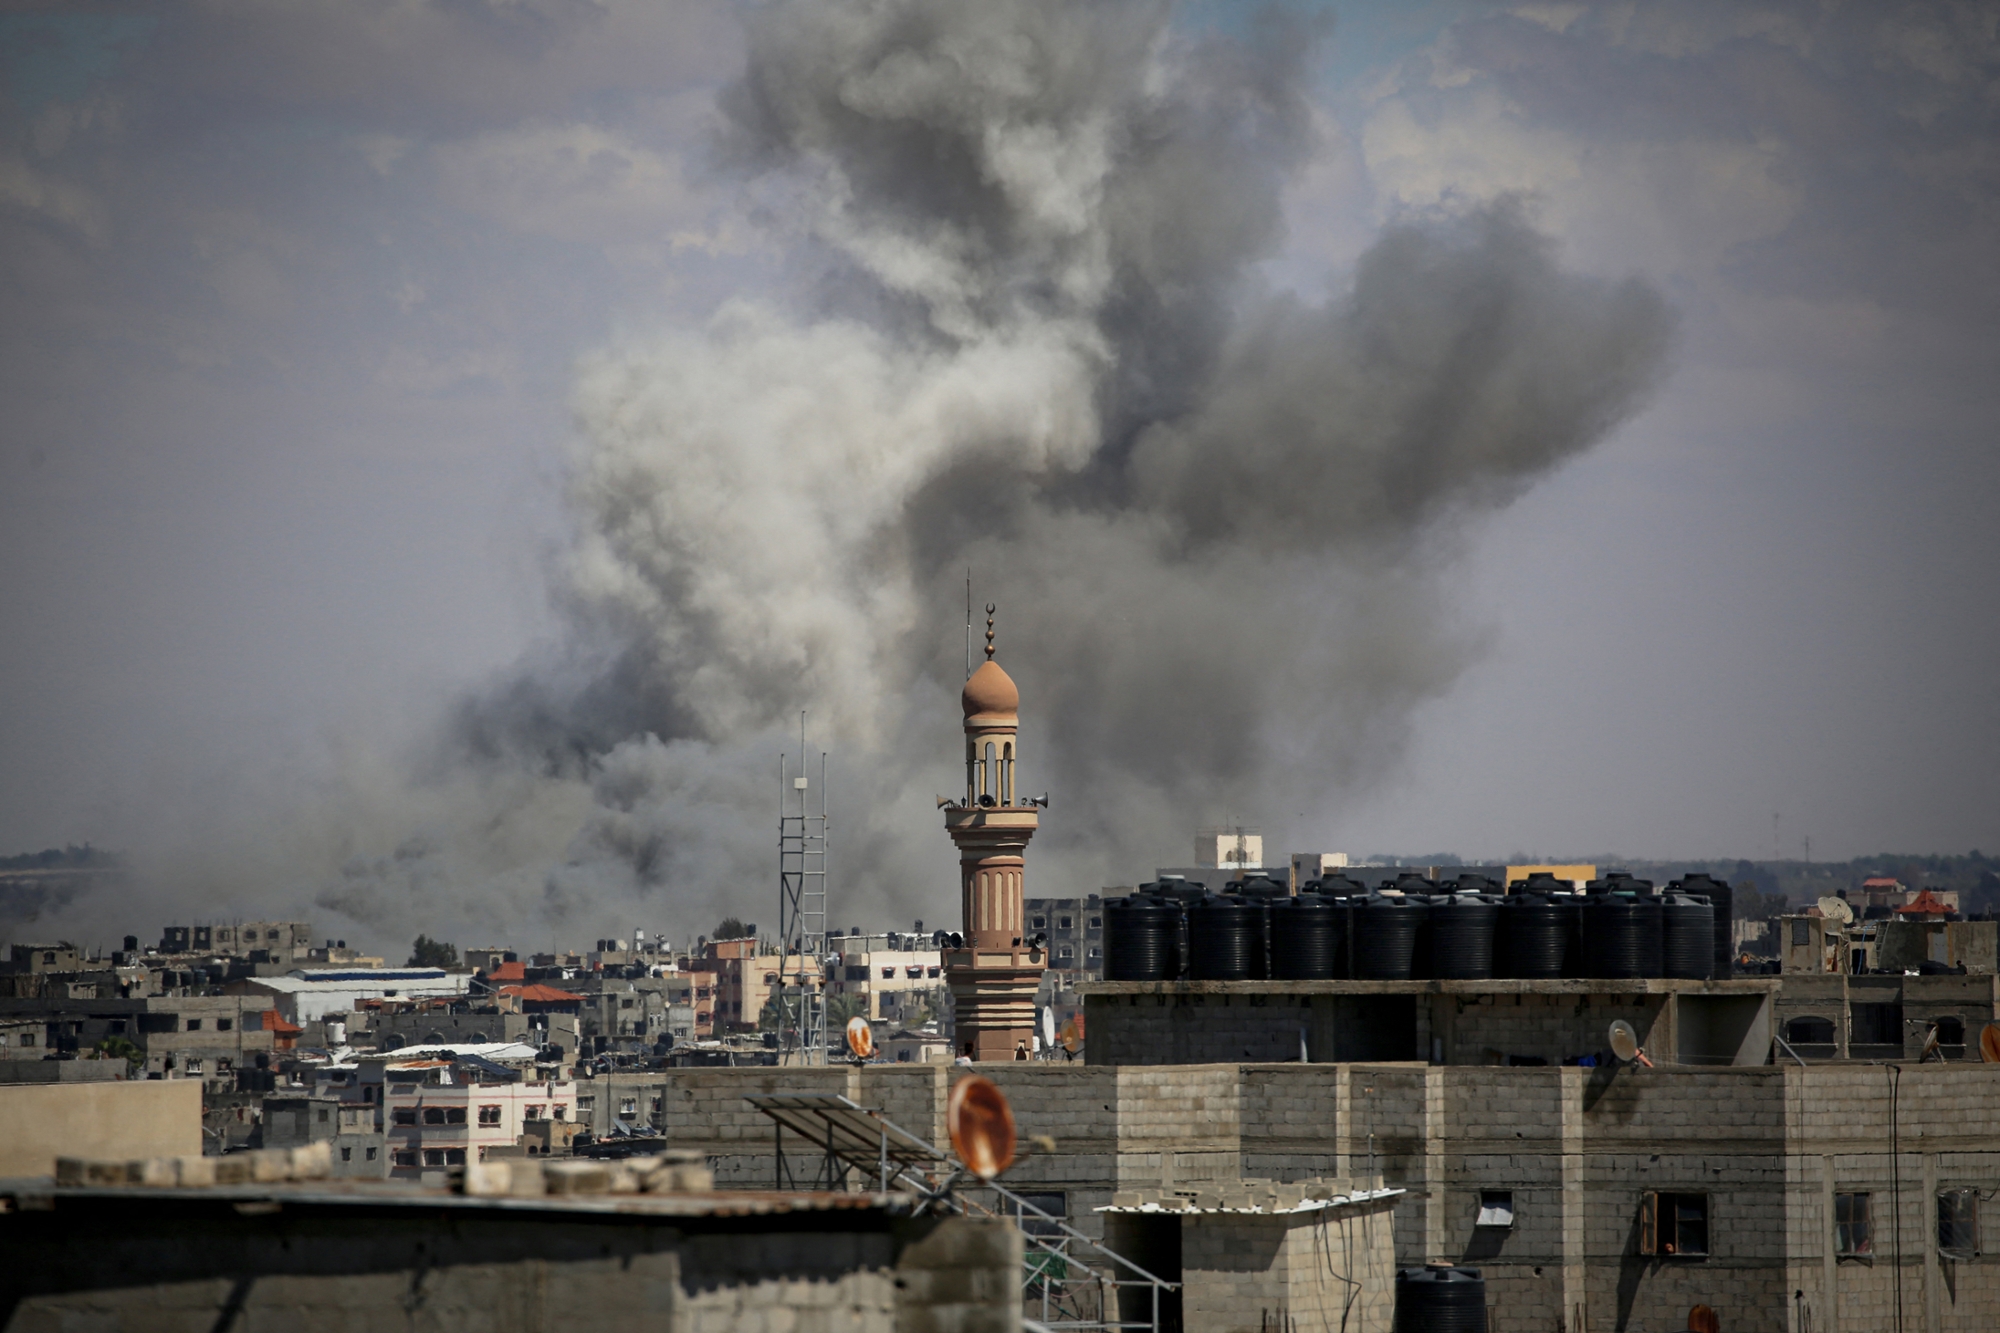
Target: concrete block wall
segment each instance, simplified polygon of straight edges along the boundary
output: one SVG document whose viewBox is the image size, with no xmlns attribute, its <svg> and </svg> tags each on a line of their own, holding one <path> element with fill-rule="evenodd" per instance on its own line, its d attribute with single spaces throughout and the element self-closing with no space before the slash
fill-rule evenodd
<svg viewBox="0 0 2000 1333">
<path fill-rule="evenodd" d="M 993 1080 L 1007 1097 L 1015 1115 L 1019 1158 L 1006 1177 L 1006 1185 L 1021 1193 L 1063 1192 L 1070 1225 L 1089 1237 L 1102 1237 L 1104 1220 L 1093 1210 L 1110 1202 L 1117 1189 L 1158 1184 L 1159 1153 L 1121 1152 L 1119 1129 L 1120 1070 L 1067 1063 L 1024 1062 L 980 1066 L 976 1072 Z M 1055 1141 L 1055 1153 L 1042 1152 L 1034 1141 L 1044 1137 Z M 948 1067 L 953 1082 L 971 1072 L 963 1067 Z M 941 1123 L 937 1143 L 946 1142 Z"/>
<path fill-rule="evenodd" d="M 1653 994 L 1602 996 L 1486 993 L 1478 996 L 1433 996 L 1433 1010 L 1442 1010 L 1433 1027 L 1446 1040 L 1445 1063 L 1452 1065 L 1502 1065 L 1507 1056 L 1539 1057 L 1554 1066 L 1574 1057 L 1608 1052 L 1608 1027 L 1615 1018 L 1631 1022 L 1645 1048 L 1666 1047 L 1665 1033 L 1653 1031 L 1667 1007 L 1668 996 Z"/>
<path fill-rule="evenodd" d="M 1497 1330 L 1560 1328 L 1564 1310 L 1565 1219 L 1565 1095 L 1578 1079 L 1532 1071 L 1497 1070 L 1490 1074 L 1440 1070 L 1443 1100 L 1442 1122 L 1450 1143 L 1427 1180 L 1427 1205 L 1436 1215 L 1436 1235 L 1426 1243 L 1422 1257 L 1453 1260 L 1482 1269 Z M 1513 1206 L 1514 1224 L 1510 1229 L 1475 1226 L 1483 1193 L 1505 1190 Z"/>
<path fill-rule="evenodd" d="M 1183 1327 L 1221 1333 L 1266 1333 L 1271 1327 L 1286 1328 L 1288 1275 L 1284 1252 L 1289 1226 L 1284 1219 L 1224 1215 L 1186 1219 L 1181 1222 L 1181 1276 L 1183 1283 Z"/>
<path fill-rule="evenodd" d="M 1447 1258 L 1485 1268 L 1495 1308 L 1494 1333 L 1545 1329 L 1582 1311 L 1589 1327 L 1677 1327 L 1697 1301 L 1717 1307 L 1727 1328 L 1796 1328 L 1807 1317 L 1816 1333 L 1875 1327 L 1895 1289 L 1887 1258 L 1892 1180 L 1901 1181 L 1905 1328 L 1968 1329 L 2000 1305 L 2000 1260 L 1940 1258 L 1934 1245 L 1936 1191 L 1962 1186 L 2000 1195 L 2000 1065 L 1786 1065 L 1755 1068 L 1506 1068 L 1410 1064 L 1135 1066 L 1008 1064 L 979 1067 L 1010 1096 L 1024 1142 L 1045 1133 L 1057 1141 L 1054 1154 L 1029 1152 L 1007 1179 L 1017 1189 L 1064 1190 L 1075 1225 L 1101 1235 L 1094 1209 L 1119 1188 L 1201 1189 L 1229 1173 L 1280 1180 L 1377 1176 L 1410 1192 L 1393 1209 L 1394 1254 L 1403 1265 Z M 1636 1235 L 1641 1197 L 1650 1190 L 1707 1194 L 1711 1253 L 1703 1260 L 1639 1256 Z M 1871 1193 L 1878 1241 L 1872 1262 L 1836 1261 L 1832 1253 L 1832 1196 L 1857 1190 Z M 739 1100 L 751 1083 L 804 1087 L 823 1071 L 676 1070 L 705 1096 L 737 1099 L 737 1120 L 764 1119 Z M 1511 1191 L 1516 1225 L 1504 1233 L 1473 1227 L 1482 1190 Z M 768 1181 L 768 1120 L 743 1145 L 757 1160 L 756 1184 Z M 2000 1252 L 2000 1203 L 1983 1204 L 1983 1242 Z M 882 1091 L 927 1106 L 917 1076 Z M 1895 1170 L 1889 1153 L 1891 1080 L 1898 1080 Z"/>
<path fill-rule="evenodd" d="M 1341 1178 L 1348 1174 L 1340 1147 L 1342 1112 L 1349 1075 L 1349 1066 L 1311 1064 L 1278 1067 L 1243 1066 L 1238 1081 L 1240 1152 L 1245 1177 L 1283 1181 Z"/>
<path fill-rule="evenodd" d="M 1311 1043 L 1316 1009 L 1325 1011 L 1327 997 L 1253 994 L 1142 994 L 1089 997 L 1086 1001 L 1087 1043 L 1086 1058 L 1093 1065 L 1182 1065 L 1227 1062 L 1253 1063 L 1298 1060 L 1302 1031 Z"/>
<path fill-rule="evenodd" d="M 744 1099 L 747 1094 L 769 1092 L 828 1092 L 852 1096 L 853 1068 L 846 1066 L 804 1068 L 697 1068 L 663 1071 L 663 1131 L 671 1145 L 704 1153 L 721 1188 L 772 1188 L 776 1178 L 774 1122 Z M 782 1136 L 790 1179 L 806 1185 L 814 1180 L 824 1155 L 789 1133 Z"/>
<path fill-rule="evenodd" d="M 901 1228 L 906 1238 L 895 1268 L 897 1330 L 901 1333 L 1016 1333 L 1020 1328 L 1019 1286 L 1023 1263 L 1023 1239 L 1018 1229 L 1004 1223 L 956 1218 L 943 1220 L 926 1233 L 910 1223 Z"/>
<path fill-rule="evenodd" d="M 1013 1333 L 1019 1329 L 1020 1235 L 1006 1224 L 970 1220 L 897 1218 L 875 1209 L 767 1214 L 759 1217 L 659 1216 L 452 1203 L 436 1208 L 383 1208 L 365 1199 L 273 1199 L 282 1223 L 198 1190 L 158 1190 L 137 1197 L 76 1194 L 0 1214 L 0 1301 L 17 1333 L 49 1333 L 78 1328 L 152 1329 L 165 1333 L 286 1328 L 321 1333 L 380 1327 L 417 1328 L 437 1333 L 529 1333 L 646 1328 L 685 1333 Z"/>
<path fill-rule="evenodd" d="M 2000 1254 L 1948 1259 L 1936 1247 L 1936 1197 L 1942 1189 L 1969 1188 L 2000 1198 L 2000 1152 L 1990 1128 L 2000 1117 L 2000 1066 L 1927 1064 L 1901 1067 L 1819 1065 L 1789 1073 L 1798 1090 L 1791 1104 L 1803 1128 L 1790 1145 L 1798 1152 L 1800 1193 L 1814 1197 L 1813 1232 L 1796 1243 L 1821 1258 L 1797 1280 L 1818 1329 L 1840 1333 L 1895 1325 L 1899 1271 L 1904 1327 L 1948 1332 L 1990 1327 L 2000 1304 Z M 1832 1253 L 1834 1199 L 1842 1193 L 1868 1193 L 1874 1252 L 1865 1258 L 1839 1258 Z M 1990 1196 L 1979 1203 L 1980 1246 L 2000 1249 L 2000 1209 Z"/>
<path fill-rule="evenodd" d="M 1388 1209 L 1335 1209 L 1311 1222 L 1296 1223 L 1288 1229 L 1283 1257 L 1288 1278 L 1289 1312 L 1297 1329 L 1349 1329 L 1361 1333 L 1389 1333 L 1393 1323 L 1395 1262 L 1392 1216 Z"/>
<path fill-rule="evenodd" d="M 1412 1190 L 1414 1197 L 1400 1202 L 1394 1215 L 1396 1253 L 1414 1263 L 1422 1263 L 1430 1248 L 1425 1194 L 1430 1163 L 1430 1097 L 1434 1076 L 1429 1066 L 1403 1065 L 1349 1066 L 1347 1111 L 1341 1143 L 1348 1177 L 1381 1179 L 1383 1183 Z"/>
</svg>

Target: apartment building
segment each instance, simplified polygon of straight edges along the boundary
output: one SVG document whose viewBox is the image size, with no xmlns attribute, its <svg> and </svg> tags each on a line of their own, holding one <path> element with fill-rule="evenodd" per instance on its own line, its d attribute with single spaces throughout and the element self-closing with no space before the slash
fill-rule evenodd
<svg viewBox="0 0 2000 1333">
<path fill-rule="evenodd" d="M 1053 986 L 1067 992 L 1078 982 L 1103 979 L 1103 898 L 1097 893 L 1084 897 L 1028 899 L 1023 903 L 1029 932 L 1047 935 L 1048 968 Z"/>
<path fill-rule="evenodd" d="M 295 1147 L 323 1141 L 330 1146 L 333 1176 L 338 1179 L 381 1179 L 388 1175 L 389 1162 L 386 1141 L 372 1106 L 344 1101 L 337 1096 L 300 1095 L 288 1092 L 264 1097 L 261 1110 L 261 1146 L 267 1148 Z"/>
<path fill-rule="evenodd" d="M 275 1047 L 269 1000 L 248 996 L 213 995 L 122 998 L 0 999 L 0 1021 L 8 1028 L 13 1059 L 29 1049 L 41 1055 L 83 1053 L 115 1040 L 129 1042 L 138 1053 L 144 1074 L 233 1082 L 236 1071 L 268 1059 Z"/>
<path fill-rule="evenodd" d="M 748 938 L 706 941 L 699 955 L 687 958 L 684 968 L 693 979 L 692 995 L 688 1000 L 670 999 L 670 1003 L 690 1003 L 694 1009 L 696 1037 L 705 1038 L 757 1030 L 762 1012 L 780 982 L 784 962 L 771 942 Z M 794 955 L 789 972 L 795 982 L 802 966 Z"/>
<path fill-rule="evenodd" d="M 828 938 L 825 983 L 830 1005 L 844 995 L 860 1000 L 856 1013 L 872 1021 L 901 1025 L 917 1024 L 944 1011 L 944 986 L 941 951 L 932 945 L 930 936 L 892 932 L 870 936 L 856 932 Z"/>
<path fill-rule="evenodd" d="M 535 1081 L 518 1065 L 526 1048 L 514 1047 L 508 1063 L 460 1050 L 453 1057 L 440 1052 L 379 1061 L 380 1111 L 392 1178 L 413 1179 L 471 1161 L 483 1161 L 494 1149 L 517 1151 L 538 1121 L 570 1122 L 577 1110 L 577 1086 L 571 1081 Z M 508 1056 L 506 1048 L 490 1054 Z"/>
</svg>

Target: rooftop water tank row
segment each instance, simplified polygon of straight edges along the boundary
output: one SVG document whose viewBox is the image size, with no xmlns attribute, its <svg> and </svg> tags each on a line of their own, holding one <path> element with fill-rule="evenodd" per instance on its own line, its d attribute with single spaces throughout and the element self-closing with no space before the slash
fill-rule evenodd
<svg viewBox="0 0 2000 1333">
<path fill-rule="evenodd" d="M 1296 898 L 1268 879 L 1239 882 L 1223 895 L 1178 878 L 1158 881 L 1106 904 L 1106 980 L 1232 980 L 1561 978 L 1707 978 L 1727 975 L 1728 885 L 1693 875 L 1656 894 L 1651 882 L 1617 874 L 1592 882 L 1581 894 L 1546 875 L 1536 875 L 1504 895 L 1492 881 L 1473 875 L 1439 884 L 1409 874 L 1370 891 L 1346 876 L 1310 882 Z"/>
</svg>

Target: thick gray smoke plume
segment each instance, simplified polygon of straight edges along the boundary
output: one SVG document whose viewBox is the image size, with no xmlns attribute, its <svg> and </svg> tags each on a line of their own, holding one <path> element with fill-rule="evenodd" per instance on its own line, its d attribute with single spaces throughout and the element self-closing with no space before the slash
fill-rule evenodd
<svg viewBox="0 0 2000 1333">
<path fill-rule="evenodd" d="M 1286 184 L 1319 153 L 1306 81 L 1317 30 L 1276 19 L 1233 36 L 1186 36 L 1162 4 L 1026 0 L 807 0 L 755 10 L 745 72 L 724 96 L 718 155 L 790 248 L 798 299 L 729 304 L 704 327 L 612 347 L 585 363 L 575 390 L 579 448 L 569 480 L 576 539 L 557 580 L 567 641 L 461 706 L 422 764 L 347 734 L 306 801 L 245 801 L 178 835 L 196 851 L 158 880 L 207 915 L 256 915 L 309 901 L 325 932 L 396 950 L 417 933 L 538 948 L 644 926 L 682 938 L 730 913 L 774 926 L 776 765 L 807 710 L 811 750 L 832 752 L 836 924 L 949 918 L 956 873 L 930 797 L 956 789 L 963 577 L 1000 606 L 999 653 L 1024 693 L 1022 783 L 1053 802 L 1030 862 L 1033 888 L 1083 892 L 1183 859 L 1196 824 L 1319 815 L 1392 765 L 1413 707 L 1449 688 L 1478 646 L 1444 604 L 1457 531 L 1601 437 L 1636 407 L 1661 369 L 1671 321 L 1646 288 L 1564 274 L 1519 207 L 1505 202 L 1392 226 L 1363 256 L 1346 287 L 1319 305 L 1263 288 L 1257 266 L 1281 245 Z"/>
<path fill-rule="evenodd" d="M 1393 227 L 1364 255 L 1350 289 L 1317 306 L 1259 290 L 1251 268 L 1282 240 L 1281 190 L 1314 149 L 1304 74 L 1314 32 L 1275 20 L 1236 40 L 1179 37 L 1164 5 L 807 0 L 758 12 L 745 76 L 725 94 L 725 156 L 787 203 L 818 264 L 809 312 L 737 303 L 702 329 L 602 353 L 583 372 L 575 401 L 585 443 L 572 483 L 579 532 L 564 591 L 579 641 L 562 672 L 538 671 L 465 712 L 474 745 L 591 784 L 591 808 L 541 908 L 562 917 L 616 902 L 712 901 L 750 912 L 770 896 L 775 757 L 803 707 L 841 775 L 838 897 L 863 912 L 942 913 L 953 900 L 950 856 L 927 797 L 953 788 L 962 576 L 1001 606 L 1000 654 L 1024 690 L 1026 782 L 1055 796 L 1034 875 L 1046 891 L 1094 889 L 1181 856 L 1193 824 L 1277 800 L 1317 812 L 1393 753 L 1412 706 L 1450 686 L 1472 647 L 1439 606 L 1454 520 L 1507 500 L 1630 414 L 1660 370 L 1671 321 L 1643 286 L 1568 276 L 1512 203 Z"/>
</svg>

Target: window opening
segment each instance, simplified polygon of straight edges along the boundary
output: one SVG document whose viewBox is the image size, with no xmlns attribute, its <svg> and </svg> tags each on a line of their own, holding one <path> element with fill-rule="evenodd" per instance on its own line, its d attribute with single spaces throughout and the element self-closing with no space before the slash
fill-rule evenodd
<svg viewBox="0 0 2000 1333">
<path fill-rule="evenodd" d="M 1971 1259 L 1980 1252 L 1978 1229 L 1978 1192 L 1970 1188 L 1954 1188 L 1940 1191 L 1937 1197 L 1937 1229 L 1939 1251 L 1948 1258 Z"/>
<path fill-rule="evenodd" d="M 1650 1192 L 1642 1196 L 1640 1236 L 1640 1253 L 1665 1257 L 1705 1257 L 1709 1251 L 1707 1194 Z"/>
<path fill-rule="evenodd" d="M 1480 1197 L 1480 1207 L 1474 1226 L 1510 1229 L 1514 1226 L 1514 1208 L 1511 1191 L 1482 1191 Z"/>
<path fill-rule="evenodd" d="M 1870 1197 L 1868 1193 L 1837 1193 L 1835 1197 L 1835 1247 L 1837 1255 L 1860 1256 L 1872 1254 L 1872 1237 L 1869 1211 Z"/>
</svg>

